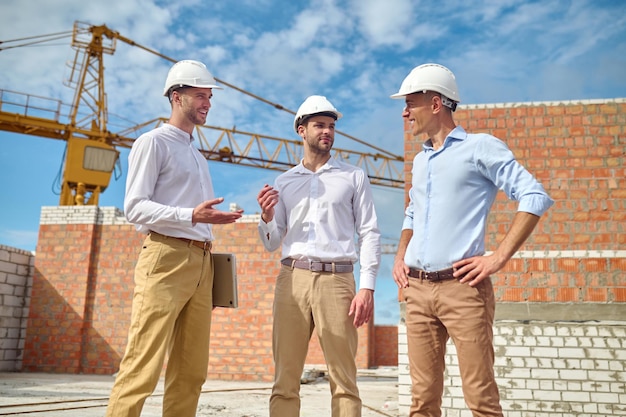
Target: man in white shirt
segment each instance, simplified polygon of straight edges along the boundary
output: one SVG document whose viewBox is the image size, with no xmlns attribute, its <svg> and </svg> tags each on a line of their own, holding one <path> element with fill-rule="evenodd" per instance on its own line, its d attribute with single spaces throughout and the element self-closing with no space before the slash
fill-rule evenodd
<svg viewBox="0 0 626 417">
<path fill-rule="evenodd" d="M 164 359 L 168 355 L 162 416 L 167 417 L 191 417 L 196 415 L 198 399 L 207 374 L 212 301 L 213 267 L 211 258 L 212 224 L 234 223 L 242 215 L 241 211 L 227 212 L 217 210 L 214 206 L 222 202 L 224 198 L 215 198 L 206 160 L 193 144 L 193 132 L 196 125 L 204 124 L 211 105 L 212 89 L 220 89 L 204 64 L 186 59 L 177 63 L 169 70 L 163 94 L 170 100 L 172 111 L 168 122 L 136 139 L 129 156 L 129 165 L 124 206 L 127 219 L 146 236 L 135 269 L 135 285 L 128 342 L 108 404 L 106 417 L 139 417 L 145 400 L 155 389 L 163 367 Z"/>
<path fill-rule="evenodd" d="M 356 382 L 357 328 L 372 320 L 374 286 L 380 260 L 380 234 L 368 178 L 361 169 L 335 159 L 330 154 L 334 142 L 335 122 L 343 115 L 323 96 L 310 96 L 301 105 L 295 117 L 294 128 L 303 141 L 304 157 L 299 165 L 282 174 L 276 179 L 274 187 L 265 185 L 257 197 L 262 213 L 259 229 L 260 238 L 267 250 L 274 251 L 282 245 L 282 266 L 276 282 L 273 312 L 273 352 L 276 369 L 270 404 L 270 417 L 298 417 L 300 408 L 300 381 L 312 332 L 315 327 L 328 368 L 332 399 L 332 417 L 361 417 L 361 402 Z M 358 259 L 355 243 L 355 234 L 358 238 L 360 253 L 360 289 L 356 293 L 353 266 Z"/>
</svg>

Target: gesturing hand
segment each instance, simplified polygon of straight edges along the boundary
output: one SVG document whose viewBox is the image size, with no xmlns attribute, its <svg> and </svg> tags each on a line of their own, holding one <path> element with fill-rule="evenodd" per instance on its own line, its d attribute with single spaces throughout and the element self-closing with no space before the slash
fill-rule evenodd
<svg viewBox="0 0 626 417">
<path fill-rule="evenodd" d="M 257 197 L 257 201 L 262 211 L 262 218 L 265 223 L 269 222 L 273 219 L 275 211 L 274 208 L 279 200 L 278 193 L 279 192 L 272 187 L 266 184 L 259 193 Z"/>
<path fill-rule="evenodd" d="M 194 208 L 192 218 L 193 223 L 200 223 L 223 224 L 233 223 L 242 216 L 244 210 L 228 211 L 220 211 L 212 207 L 223 202 L 225 198 L 222 197 L 205 201 Z"/>
</svg>

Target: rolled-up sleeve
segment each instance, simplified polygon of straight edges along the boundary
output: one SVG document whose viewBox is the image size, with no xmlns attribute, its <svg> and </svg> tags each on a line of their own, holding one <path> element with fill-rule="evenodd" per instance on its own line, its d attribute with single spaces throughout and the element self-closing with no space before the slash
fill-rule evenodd
<svg viewBox="0 0 626 417">
<path fill-rule="evenodd" d="M 549 196 L 539 181 L 522 165 L 516 160 L 511 150 L 500 140 L 491 136 L 483 135 L 477 148 L 478 168 L 499 188 L 504 191 L 509 198 L 518 202 L 518 211 L 527 212 L 539 216 L 543 215 L 554 203 L 553 199 Z"/>
</svg>

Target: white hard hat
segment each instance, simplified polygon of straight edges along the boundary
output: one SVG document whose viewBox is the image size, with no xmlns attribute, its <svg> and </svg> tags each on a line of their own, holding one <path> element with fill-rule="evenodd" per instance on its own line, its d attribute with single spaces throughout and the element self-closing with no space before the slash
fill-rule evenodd
<svg viewBox="0 0 626 417">
<path fill-rule="evenodd" d="M 327 115 L 334 118 L 336 120 L 341 118 L 342 114 L 329 102 L 325 96 L 313 95 L 307 98 L 300 106 L 294 118 L 294 127 L 297 133 L 298 126 L 304 122 L 309 117 L 315 115 Z"/>
<path fill-rule="evenodd" d="M 218 86 L 213 76 L 208 70 L 206 66 L 201 62 L 193 60 L 183 60 L 174 64 L 169 71 L 166 80 L 163 95 L 167 97 L 171 87 L 182 87 L 187 86 L 192 87 L 203 88 L 222 89 L 222 87 Z"/>
<path fill-rule="evenodd" d="M 455 76 L 449 69 L 442 65 L 431 63 L 416 66 L 403 81 L 398 92 L 390 96 L 392 99 L 398 99 L 410 94 L 423 91 L 433 91 L 439 93 L 452 101 L 456 103 L 460 102 Z"/>
</svg>

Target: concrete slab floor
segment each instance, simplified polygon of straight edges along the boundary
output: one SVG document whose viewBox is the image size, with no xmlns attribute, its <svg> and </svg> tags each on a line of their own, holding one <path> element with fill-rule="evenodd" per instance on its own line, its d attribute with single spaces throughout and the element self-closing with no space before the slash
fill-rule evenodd
<svg viewBox="0 0 626 417">
<path fill-rule="evenodd" d="M 110 376 L 30 373 L 0 373 L 0 416 L 91 417 L 103 417 L 114 378 Z M 204 384 L 198 407 L 197 417 L 215 416 L 224 417 L 265 417 L 269 415 L 268 406 L 271 384 L 266 382 L 230 381 L 209 380 Z M 363 405 L 363 417 L 396 417 L 398 413 L 398 376 L 396 367 L 384 367 L 382 368 L 359 371 L 358 383 Z M 329 385 L 327 376 L 324 371 L 308 370 L 306 382 L 301 385 L 301 417 L 322 417 L 331 415 Z M 163 391 L 162 380 L 153 395 L 147 399 L 141 417 L 160 417 Z"/>
</svg>

